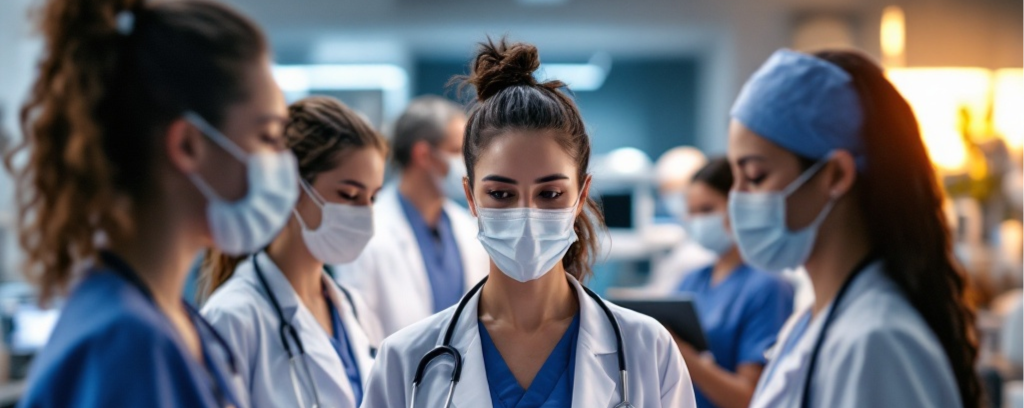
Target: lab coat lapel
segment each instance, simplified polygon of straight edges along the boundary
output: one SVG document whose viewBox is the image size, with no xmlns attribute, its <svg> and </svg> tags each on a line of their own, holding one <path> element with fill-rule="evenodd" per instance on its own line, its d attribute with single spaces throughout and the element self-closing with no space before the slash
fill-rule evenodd
<svg viewBox="0 0 1024 408">
<path fill-rule="evenodd" d="M 577 345 L 575 374 L 572 403 L 572 408 L 590 408 L 610 406 L 618 391 L 619 393 L 616 337 L 607 316 L 595 300 L 587 295 L 578 281 L 570 275 L 566 275 L 576 290 L 580 305 L 580 331 Z"/>
<path fill-rule="evenodd" d="M 478 291 L 467 304 L 459 317 L 457 326 L 451 343 L 462 355 L 463 362 L 461 380 L 455 388 L 453 399 L 453 407 L 464 408 L 491 407 L 491 399 L 486 371 L 484 364 L 481 341 L 478 325 L 478 307 L 480 295 Z M 441 331 L 436 343 L 438 345 L 442 345 L 444 333 L 447 327 L 446 325 Z"/>
<path fill-rule="evenodd" d="M 331 392 L 336 387 L 326 387 L 322 378 L 334 378 L 345 373 L 339 356 L 331 344 L 327 333 L 319 324 L 308 309 L 302 304 L 290 283 L 277 266 L 263 252 L 256 256 L 261 270 L 280 306 L 284 317 L 296 330 L 307 355 L 301 362 L 295 375 L 300 377 L 299 383 L 309 385 L 311 381 L 316 381 L 322 401 L 340 397 Z M 341 390 L 345 400 L 352 400 L 354 396 L 350 387 L 342 386 Z M 301 364 L 308 365 L 310 374 L 315 378 L 307 378 L 307 373 L 301 368 Z M 286 336 L 294 349 L 299 348 L 293 342 L 292 337 Z M 311 389 L 303 389 L 299 388 L 301 392 L 311 392 Z M 312 399 L 312 395 L 303 395 L 305 399 Z M 333 300 L 337 303 L 337 295 Z"/>
<path fill-rule="evenodd" d="M 411 227 L 399 201 L 399 194 L 396 183 L 382 193 L 377 205 L 384 219 L 381 224 L 387 225 L 389 236 L 394 238 L 393 244 L 400 256 L 395 258 L 404 264 L 401 272 L 411 281 L 413 293 L 427 294 L 424 296 L 410 296 L 406 301 L 410 302 L 416 300 L 420 301 L 419 305 L 409 307 L 424 310 L 433 311 L 433 303 L 430 286 L 421 251 L 416 240 Z"/>
</svg>

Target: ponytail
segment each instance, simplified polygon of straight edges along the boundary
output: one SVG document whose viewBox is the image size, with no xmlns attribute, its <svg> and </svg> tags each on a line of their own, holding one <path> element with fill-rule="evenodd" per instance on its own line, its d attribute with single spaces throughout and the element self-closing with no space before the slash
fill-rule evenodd
<svg viewBox="0 0 1024 408">
<path fill-rule="evenodd" d="M 867 164 L 859 182 L 861 186 L 861 209 L 869 215 L 867 228 L 875 250 L 884 262 L 887 275 L 898 284 L 939 340 L 953 369 L 964 408 L 981 407 L 982 394 L 980 384 L 974 369 L 978 348 L 974 331 L 974 313 L 964 300 L 967 278 L 953 256 L 950 231 L 942 210 L 942 191 L 920 136 L 918 124 L 910 107 L 884 75 L 883 71 L 866 57 L 853 52 L 827 51 L 815 55 L 838 66 L 850 74 L 863 106 Z"/>
<path fill-rule="evenodd" d="M 43 6 L 39 28 L 45 40 L 37 78 L 20 113 L 23 141 L 6 155 L 4 162 L 14 178 L 18 216 L 19 242 L 26 255 L 25 269 L 28 280 L 38 284 L 44 301 L 68 287 L 75 264 L 94 257 L 101 237 L 120 240 L 131 236 L 138 205 L 151 200 L 155 157 L 161 151 L 159 138 L 185 110 L 193 110 L 218 125 L 228 107 L 246 98 L 243 82 L 247 71 L 267 55 L 263 35 L 255 25 L 226 6 L 203 0 L 186 0 L 148 5 L 144 0 L 50 0 Z"/>
</svg>

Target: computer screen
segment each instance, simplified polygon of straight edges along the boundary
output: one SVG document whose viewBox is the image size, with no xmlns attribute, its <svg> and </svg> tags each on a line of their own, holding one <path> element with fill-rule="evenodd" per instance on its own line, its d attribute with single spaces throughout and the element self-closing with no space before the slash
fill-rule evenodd
<svg viewBox="0 0 1024 408">
<path fill-rule="evenodd" d="M 635 227 L 634 219 L 634 195 L 631 193 L 605 194 L 601 194 L 600 199 L 606 224 L 608 228 L 623 229 L 631 229 Z"/>
</svg>

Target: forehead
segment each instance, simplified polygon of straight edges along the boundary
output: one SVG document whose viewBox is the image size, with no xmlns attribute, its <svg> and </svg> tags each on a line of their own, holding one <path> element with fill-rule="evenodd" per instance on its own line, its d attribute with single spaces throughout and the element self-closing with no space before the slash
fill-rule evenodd
<svg viewBox="0 0 1024 408">
<path fill-rule="evenodd" d="M 499 175 L 517 180 L 530 180 L 558 173 L 566 175 L 573 181 L 577 180 L 578 167 L 575 161 L 556 140 L 556 135 L 550 131 L 511 131 L 497 135 L 481 151 L 474 166 L 476 182 L 487 175 Z"/>
<path fill-rule="evenodd" d="M 784 149 L 775 144 L 751 130 L 736 120 L 732 120 L 729 127 L 728 154 L 729 161 L 733 164 L 737 164 L 737 161 L 753 156 L 756 156 L 764 160 L 771 161 L 780 158 L 788 157 L 791 154 Z"/>
</svg>

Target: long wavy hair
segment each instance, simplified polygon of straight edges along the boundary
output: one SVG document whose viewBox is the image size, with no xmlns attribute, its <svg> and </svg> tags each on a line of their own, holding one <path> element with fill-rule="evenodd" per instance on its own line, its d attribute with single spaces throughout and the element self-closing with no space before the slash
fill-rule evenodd
<svg viewBox="0 0 1024 408">
<path fill-rule="evenodd" d="M 860 53 L 847 51 L 824 51 L 814 54 L 819 58 L 837 65 L 851 75 L 864 112 L 863 136 L 866 146 L 867 165 L 859 180 L 861 209 L 867 215 L 867 228 L 875 251 L 885 263 L 887 275 L 898 284 L 939 340 L 953 369 L 964 408 L 978 408 L 982 403 L 982 388 L 973 367 L 978 351 L 974 325 L 974 312 L 965 299 L 967 276 L 954 257 L 949 227 L 942 209 L 943 194 L 920 134 L 918 123 L 910 106 L 889 81 L 880 67 Z"/>
<path fill-rule="evenodd" d="M 44 38 L 44 54 L 38 66 L 39 74 L 20 113 L 23 141 L 5 156 L 5 165 L 14 177 L 18 215 L 19 242 L 25 254 L 26 278 L 40 286 L 43 301 L 67 289 L 77 263 L 94 257 L 101 237 L 123 237 L 132 234 L 132 221 L 139 204 L 151 195 L 154 157 L 159 153 L 159 137 L 186 109 L 195 111 L 217 125 L 222 121 L 227 107 L 247 97 L 243 82 L 247 72 L 266 56 L 266 41 L 257 26 L 230 8 L 211 1 L 185 0 L 148 5 L 145 0 L 50 0 L 41 8 L 39 28 Z"/>
</svg>

